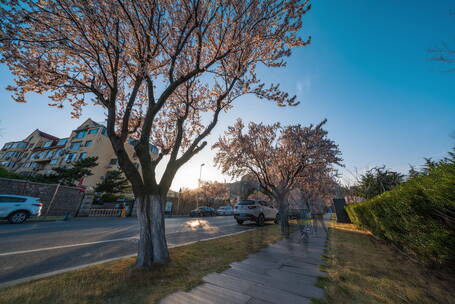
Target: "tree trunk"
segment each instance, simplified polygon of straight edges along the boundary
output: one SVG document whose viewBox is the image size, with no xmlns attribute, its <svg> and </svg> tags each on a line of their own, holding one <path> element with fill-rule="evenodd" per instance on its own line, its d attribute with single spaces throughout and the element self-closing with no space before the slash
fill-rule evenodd
<svg viewBox="0 0 455 304">
<path fill-rule="evenodd" d="M 149 195 L 143 195 L 135 198 L 135 205 L 137 209 L 137 216 L 140 228 L 138 248 L 138 253 L 136 261 L 135 267 L 141 268 L 146 267 L 151 267 L 153 263 L 153 244 L 152 240 L 151 217 L 151 204 Z"/>
<path fill-rule="evenodd" d="M 137 206 L 137 216 L 140 228 L 140 232 L 137 257 L 135 267 L 140 268 L 148 268 L 155 264 L 164 264 L 169 258 L 169 254 L 165 237 L 164 216 L 162 212 L 162 204 L 165 200 L 160 195 L 154 194 L 145 194 L 147 195 L 137 197 L 135 203 Z"/>
<path fill-rule="evenodd" d="M 169 253 L 166 240 L 165 233 L 165 224 L 164 217 L 163 206 L 167 198 L 159 195 L 152 195 L 151 198 L 152 215 L 151 222 L 152 237 L 154 250 L 153 251 L 153 260 L 154 264 L 163 264 L 167 262 L 169 258 Z"/>
<path fill-rule="evenodd" d="M 289 230 L 288 211 L 289 207 L 288 202 L 286 197 L 280 197 L 278 201 L 279 207 L 280 220 L 281 230 L 281 234 L 287 236 L 289 236 Z"/>
</svg>

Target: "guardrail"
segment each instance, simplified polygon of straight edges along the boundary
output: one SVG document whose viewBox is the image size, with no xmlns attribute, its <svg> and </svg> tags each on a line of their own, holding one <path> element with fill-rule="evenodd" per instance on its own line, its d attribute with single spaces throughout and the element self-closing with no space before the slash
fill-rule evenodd
<svg viewBox="0 0 455 304">
<path fill-rule="evenodd" d="M 118 216 L 121 211 L 120 209 L 98 209 L 92 208 L 91 210 L 90 208 L 89 216 L 107 216 L 105 217 L 112 216 Z"/>
</svg>

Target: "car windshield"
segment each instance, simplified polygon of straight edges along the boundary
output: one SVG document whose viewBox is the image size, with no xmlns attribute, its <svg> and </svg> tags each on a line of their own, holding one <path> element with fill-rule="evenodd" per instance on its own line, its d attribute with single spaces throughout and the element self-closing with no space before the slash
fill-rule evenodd
<svg viewBox="0 0 455 304">
<path fill-rule="evenodd" d="M 254 205 L 255 203 L 254 201 L 250 200 L 240 200 L 242 201 L 238 201 L 237 205 Z"/>
</svg>

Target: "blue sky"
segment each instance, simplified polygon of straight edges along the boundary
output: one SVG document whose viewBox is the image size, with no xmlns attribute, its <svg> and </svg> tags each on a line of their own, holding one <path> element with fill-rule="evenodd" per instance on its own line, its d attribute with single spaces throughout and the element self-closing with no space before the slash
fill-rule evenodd
<svg viewBox="0 0 455 304">
<path fill-rule="evenodd" d="M 455 129 L 455 73 L 443 72 L 446 67 L 430 60 L 429 49 L 434 48 L 444 41 L 455 43 L 455 17 L 450 17 L 450 12 L 455 10 L 455 3 L 449 0 L 427 1 L 410 1 L 345 0 L 341 1 L 314 1 L 312 9 L 304 19 L 304 34 L 313 36 L 311 45 L 295 50 L 286 68 L 269 70 L 259 69 L 259 76 L 266 81 L 281 83 L 282 88 L 297 95 L 302 104 L 295 108 L 279 108 L 266 101 L 261 101 L 251 96 L 238 100 L 233 110 L 223 115 L 219 124 L 208 140 L 210 144 L 239 116 L 245 121 L 314 124 L 327 117 L 329 134 L 341 147 L 346 168 L 342 170 L 347 179 L 353 171 L 384 164 L 393 169 L 406 172 L 409 164 L 421 164 L 423 157 L 441 158 L 455 143 L 449 136 Z M 0 121 L 0 145 L 8 141 L 22 139 L 36 128 L 63 137 L 89 117 L 97 121 L 104 121 L 102 108 L 87 107 L 81 119 L 70 119 L 69 108 L 61 110 L 49 107 L 46 96 L 31 95 L 27 104 L 14 103 L 5 88 L 13 79 L 5 66 L 0 65 L 0 100 L 1 104 Z M 197 186 L 200 163 L 206 163 L 202 175 L 203 180 L 226 180 L 212 163 L 214 152 L 207 148 L 183 167 L 177 175 L 172 188 Z"/>
</svg>

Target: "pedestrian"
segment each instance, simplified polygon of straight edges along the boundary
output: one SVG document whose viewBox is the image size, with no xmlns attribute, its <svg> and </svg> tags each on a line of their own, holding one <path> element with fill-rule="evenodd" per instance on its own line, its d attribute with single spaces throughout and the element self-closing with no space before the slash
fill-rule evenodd
<svg viewBox="0 0 455 304">
<path fill-rule="evenodd" d="M 313 222 L 313 229 L 317 234 L 318 228 L 319 225 L 325 232 L 327 232 L 327 228 L 324 222 L 323 215 L 324 217 L 325 212 L 325 208 L 323 200 L 319 199 L 312 201 L 311 207 L 311 211 Z"/>
</svg>

